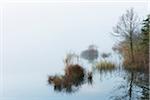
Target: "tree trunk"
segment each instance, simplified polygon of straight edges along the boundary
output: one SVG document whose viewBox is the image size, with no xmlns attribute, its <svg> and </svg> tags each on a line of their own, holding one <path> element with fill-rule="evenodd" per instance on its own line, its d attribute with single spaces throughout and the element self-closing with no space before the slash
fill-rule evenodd
<svg viewBox="0 0 150 100">
<path fill-rule="evenodd" d="M 131 56 L 131 60 L 133 64 L 134 62 L 134 53 L 133 48 L 133 44 L 132 35 L 130 38 L 130 44 Z"/>
<path fill-rule="evenodd" d="M 131 55 L 131 62 L 134 63 L 134 58 L 133 45 L 133 35 L 132 26 L 133 22 L 132 24 L 132 20 L 131 18 L 130 25 L 130 33 L 129 31 L 130 37 L 129 36 L 130 41 L 130 45 Z"/>
</svg>

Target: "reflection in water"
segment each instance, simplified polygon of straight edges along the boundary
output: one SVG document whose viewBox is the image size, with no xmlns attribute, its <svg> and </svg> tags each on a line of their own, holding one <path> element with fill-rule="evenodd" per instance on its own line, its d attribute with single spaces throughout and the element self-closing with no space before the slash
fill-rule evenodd
<svg viewBox="0 0 150 100">
<path fill-rule="evenodd" d="M 136 86 L 142 89 L 141 94 L 142 96 L 139 98 L 142 100 L 149 100 L 149 91 L 150 93 L 149 86 L 149 79 L 148 75 L 149 77 L 148 73 L 134 72 L 131 74 L 133 76 L 130 76 L 134 78 L 130 78 L 133 80 L 133 86 Z"/>
<path fill-rule="evenodd" d="M 100 77 L 104 79 L 107 76 L 113 75 L 115 73 L 122 73 L 120 77 L 124 78 L 124 81 L 123 81 L 119 83 L 113 83 L 116 84 L 115 89 L 112 90 L 113 92 L 112 96 L 110 96 L 110 100 L 149 100 L 149 87 L 148 74 L 140 73 L 142 72 L 132 71 L 127 71 L 123 69 L 122 70 L 115 68 L 117 67 L 109 68 L 101 68 L 99 69 L 95 67 L 95 70 L 97 71 L 90 72 L 86 72 L 84 68 L 77 64 L 72 64 L 68 66 L 67 66 L 65 70 L 65 74 L 63 75 L 61 75 L 49 76 L 48 80 L 49 84 L 53 86 L 55 91 L 69 93 L 73 93 L 77 91 L 81 88 L 81 86 L 87 83 L 92 86 L 93 82 L 93 73 L 100 73 Z M 116 95 L 114 95 L 115 93 L 116 91 Z M 96 74 L 94 76 L 97 77 L 99 76 L 95 76 Z M 110 85 L 112 84 L 111 82 Z M 102 82 L 101 80 L 100 82 Z M 117 85 L 118 84 L 120 85 Z M 121 93 L 118 93 L 119 92 Z"/>
<path fill-rule="evenodd" d="M 129 91 L 128 89 L 129 93 L 129 100 L 135 100 L 133 99 L 138 98 L 142 100 L 149 100 L 149 96 L 148 96 L 150 91 L 149 90 L 149 79 L 148 75 L 149 77 L 148 73 L 140 71 L 140 72 L 136 70 L 128 70 L 127 75 L 128 73 L 127 81 L 128 79 L 129 87 Z M 137 87 L 141 89 L 143 91 L 140 92 L 142 96 L 139 98 L 138 92 L 140 91 L 136 91 L 136 89 Z"/>
<path fill-rule="evenodd" d="M 101 75 L 109 73 L 111 73 L 116 69 L 116 65 L 108 61 L 100 61 L 102 62 L 98 62 L 96 65 L 96 69 Z"/>
<path fill-rule="evenodd" d="M 54 85 L 54 90 L 56 91 L 60 91 L 61 93 L 61 91 L 65 92 L 70 93 L 74 92 L 78 90 L 80 86 L 87 82 L 91 84 L 92 84 L 92 72 L 89 72 L 87 75 L 85 69 L 77 63 L 79 63 L 79 56 L 77 54 L 73 53 L 68 53 L 66 56 L 64 61 L 65 65 L 65 75 L 55 76 L 57 75 L 53 76 L 49 76 L 48 82 L 50 82 L 48 83 Z"/>
<path fill-rule="evenodd" d="M 149 91 L 150 93 L 149 86 L 149 74 L 147 73 L 136 70 L 128 70 L 123 68 L 121 69 L 115 64 L 106 60 L 98 62 L 95 64 L 95 68 L 94 66 L 91 67 L 95 69 L 91 71 L 87 71 L 79 64 L 78 63 L 78 56 L 74 54 L 68 54 L 65 60 L 65 71 L 64 75 L 59 75 L 49 76 L 48 80 L 49 84 L 53 86 L 55 91 L 59 92 L 72 93 L 76 92 L 77 91 L 81 88 L 81 86 L 85 84 L 92 85 L 93 85 L 93 81 L 95 81 L 95 77 L 99 77 L 99 76 L 96 75 L 100 75 L 100 77 L 99 84 L 108 79 L 107 75 L 108 76 L 109 76 L 111 80 L 113 78 L 110 76 L 114 76 L 117 72 L 117 77 L 122 79 L 124 81 L 120 81 L 115 83 L 109 83 L 110 86 L 114 84 L 116 84 L 115 87 L 109 92 L 113 91 L 112 95 L 110 96 L 110 100 L 149 100 Z M 74 63 L 74 56 L 75 58 L 77 57 L 76 63 Z M 94 75 L 94 79 L 93 77 Z"/>
<path fill-rule="evenodd" d="M 88 72 L 88 83 L 91 84 L 93 83 L 93 77 L 92 72 Z"/>
<path fill-rule="evenodd" d="M 116 91 L 122 91 L 122 94 L 118 95 L 114 95 L 110 98 L 113 100 L 149 100 L 149 92 L 150 94 L 149 85 L 149 77 L 148 73 L 146 73 L 128 70 L 128 71 L 126 70 L 125 72 L 123 69 L 122 73 L 124 71 L 125 73 L 123 77 L 124 77 L 125 81 L 125 82 L 120 83 L 120 84 L 117 88 L 116 86 Z"/>
<path fill-rule="evenodd" d="M 70 93 L 74 92 L 78 90 L 80 86 L 86 82 L 86 78 L 85 71 L 80 65 L 76 64 L 74 65 L 70 65 L 66 67 L 65 71 L 65 75 L 57 76 L 49 76 L 48 82 L 50 83 L 48 84 L 53 84 L 54 86 L 54 90 L 56 91 L 60 91 L 61 93 L 61 91 Z M 92 73 L 89 73 L 87 77 L 88 77 L 88 82 L 92 84 Z"/>
</svg>

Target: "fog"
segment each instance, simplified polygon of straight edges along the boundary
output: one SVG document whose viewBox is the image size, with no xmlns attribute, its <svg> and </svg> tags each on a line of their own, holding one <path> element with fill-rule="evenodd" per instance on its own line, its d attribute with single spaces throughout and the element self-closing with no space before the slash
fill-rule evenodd
<svg viewBox="0 0 150 100">
<path fill-rule="evenodd" d="M 107 2 L 103 2 L 95 3 L 97 2 L 89 3 L 84 2 L 80 3 L 63 2 L 59 3 L 7 3 L 1 7 L 0 19 L 2 16 L 1 23 L 1 28 L 3 28 L 1 34 L 3 41 L 1 41 L 1 51 L 2 49 L 1 57 L 3 57 L 3 65 L 1 65 L 1 69 L 3 69 L 3 80 L 4 96 L 22 96 L 26 95 L 35 96 L 39 95 L 39 91 L 43 91 L 44 84 L 46 86 L 46 81 L 47 75 L 60 72 L 64 69 L 63 63 L 63 59 L 66 53 L 70 52 L 74 52 L 80 54 L 81 51 L 87 49 L 88 45 L 93 44 L 97 45 L 98 49 L 100 53 L 105 52 L 112 52 L 112 48 L 116 41 L 115 37 L 110 34 L 112 31 L 112 27 L 116 24 L 119 17 L 128 9 L 132 7 L 137 12 L 141 19 L 145 17 L 147 13 L 147 3 L 145 2 L 140 3 L 120 2 L 111 3 Z"/>
</svg>

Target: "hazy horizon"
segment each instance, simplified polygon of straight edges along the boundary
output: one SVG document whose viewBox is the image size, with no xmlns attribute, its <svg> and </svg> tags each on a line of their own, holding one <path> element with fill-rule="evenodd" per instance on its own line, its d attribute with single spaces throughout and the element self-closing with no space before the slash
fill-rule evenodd
<svg viewBox="0 0 150 100">
<path fill-rule="evenodd" d="M 148 9 L 147 2 L 140 3 L 136 2 L 126 2 L 124 3 L 120 2 L 110 3 L 106 2 L 92 3 L 82 3 L 40 3 L 14 3 L 6 4 L 2 7 L 0 11 L 2 15 L 0 17 L 3 16 L 3 20 L 1 20 L 3 27 L 3 42 L 3 48 L 0 50 L 3 50 L 3 57 L 4 87 L 4 92 L 5 96 L 20 96 L 25 94 L 23 93 L 29 93 L 30 96 L 36 96 L 40 94 L 26 89 L 25 88 L 31 85 L 34 91 L 35 91 L 36 87 L 42 87 L 41 82 L 39 85 L 35 83 L 40 80 L 37 78 L 47 77 L 47 72 L 48 74 L 50 69 L 54 71 L 49 73 L 55 73 L 60 71 L 64 68 L 63 65 L 63 59 L 66 53 L 71 51 L 80 54 L 81 51 L 86 49 L 90 44 L 94 44 L 98 46 L 99 53 L 106 52 L 111 52 L 116 40 L 115 41 L 114 37 L 109 33 L 112 32 L 112 27 L 116 25 L 118 19 L 127 9 L 134 8 L 141 20 L 145 18 L 148 13 Z M 36 78 L 33 81 L 31 77 L 28 77 L 31 75 Z M 43 78 L 42 82 L 45 80 Z M 44 88 L 40 88 L 41 90 Z M 24 79 L 20 78 L 23 77 Z M 48 96 L 48 94 L 45 95 Z"/>
</svg>

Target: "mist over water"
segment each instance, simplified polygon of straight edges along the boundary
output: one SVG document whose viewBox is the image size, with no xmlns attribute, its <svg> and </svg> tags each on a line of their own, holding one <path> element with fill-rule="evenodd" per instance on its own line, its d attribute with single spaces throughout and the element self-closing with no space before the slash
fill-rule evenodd
<svg viewBox="0 0 150 100">
<path fill-rule="evenodd" d="M 116 22 L 118 18 L 127 8 L 134 7 L 141 16 L 145 16 L 146 12 L 144 9 L 146 9 L 146 3 L 118 3 L 114 4 L 108 3 L 91 3 L 93 4 L 85 3 L 78 4 L 70 3 L 60 3 L 38 4 L 9 4 L 4 6 L 2 15 L 0 17 L 3 16 L 3 33 L 0 33 L 4 35 L 3 42 L 3 62 L 3 71 L 3 82 L 0 83 L 1 88 L 3 83 L 3 91 L 0 91 L 0 99 L 5 100 L 24 100 L 28 99 L 43 100 L 57 100 L 59 99 L 64 100 L 69 99 L 74 100 L 78 99 L 79 100 L 89 99 L 98 100 L 110 100 L 111 94 L 118 95 L 122 90 L 113 93 L 114 89 L 122 83 L 127 81 L 123 76 L 127 73 L 118 69 L 108 73 L 96 71 L 93 76 L 93 82 L 91 86 L 86 82 L 80 86 L 76 92 L 69 94 L 62 92 L 55 92 L 53 86 L 49 85 L 47 81 L 49 75 L 63 75 L 65 67 L 64 66 L 64 58 L 66 54 L 70 52 L 74 52 L 79 55 L 84 50 L 90 45 L 93 44 L 97 46 L 99 53 L 108 52 L 112 53 L 112 57 L 108 58 L 111 62 L 120 63 L 118 56 L 112 50 L 113 45 L 117 42 L 115 40 L 111 35 L 112 27 Z M 82 63 L 83 67 L 87 70 L 92 69 L 88 61 L 82 59 Z M 103 58 L 98 58 L 99 61 Z M 141 91 L 139 87 L 137 89 Z"/>
</svg>

